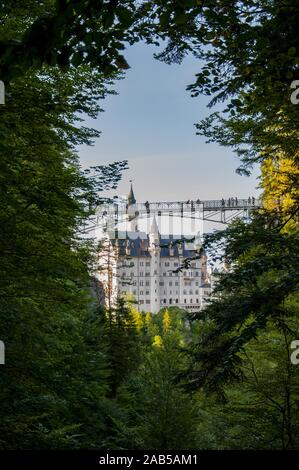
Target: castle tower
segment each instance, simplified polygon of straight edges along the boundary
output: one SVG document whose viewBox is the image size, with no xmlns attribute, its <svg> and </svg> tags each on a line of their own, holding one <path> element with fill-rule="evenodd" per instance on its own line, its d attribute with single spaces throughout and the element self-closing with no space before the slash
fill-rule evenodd
<svg viewBox="0 0 299 470">
<path fill-rule="evenodd" d="M 138 219 L 139 213 L 137 208 L 136 201 L 133 190 L 132 183 L 131 186 L 130 191 L 128 196 L 127 211 L 127 222 L 128 220 L 127 228 L 128 226 L 128 231 L 133 232 L 137 232 L 138 230 Z"/>
<path fill-rule="evenodd" d="M 160 290 L 159 286 L 160 272 L 160 255 L 161 251 L 160 244 L 160 235 L 158 227 L 155 216 L 154 217 L 150 228 L 149 235 L 149 248 L 148 250 L 151 257 L 150 264 L 151 264 L 150 277 L 150 297 L 151 301 L 150 310 L 153 313 L 157 313 L 160 309 Z"/>
</svg>

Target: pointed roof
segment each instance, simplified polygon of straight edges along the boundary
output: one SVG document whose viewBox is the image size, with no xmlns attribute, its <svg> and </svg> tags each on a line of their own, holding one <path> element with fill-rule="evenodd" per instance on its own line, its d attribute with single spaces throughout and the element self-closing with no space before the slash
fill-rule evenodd
<svg viewBox="0 0 299 470">
<path fill-rule="evenodd" d="M 159 230 L 155 216 L 154 216 L 152 221 L 149 233 L 152 234 L 158 235 L 159 234 Z"/>
<path fill-rule="evenodd" d="M 128 199 L 128 205 L 131 205 L 136 204 L 136 201 L 133 190 L 132 184 L 131 182 L 130 194 L 129 192 Z"/>
</svg>

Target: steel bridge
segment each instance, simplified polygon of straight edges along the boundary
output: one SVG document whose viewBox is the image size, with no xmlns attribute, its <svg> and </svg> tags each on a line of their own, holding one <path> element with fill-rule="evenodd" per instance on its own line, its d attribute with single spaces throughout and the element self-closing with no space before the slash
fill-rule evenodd
<svg viewBox="0 0 299 470">
<path fill-rule="evenodd" d="M 261 207 L 261 201 L 253 197 L 246 199 L 241 199 L 233 197 L 228 199 L 212 200 L 194 200 L 180 201 L 152 202 L 136 203 L 130 206 L 127 203 L 116 198 L 97 207 L 95 215 L 90 221 L 89 226 L 85 228 L 85 232 L 89 232 L 97 228 L 101 228 L 105 231 L 109 229 L 115 229 L 121 223 L 134 220 L 134 218 L 165 217 L 176 217 L 194 219 L 220 224 L 226 225 L 236 218 L 240 218 L 249 221 L 253 212 Z"/>
</svg>

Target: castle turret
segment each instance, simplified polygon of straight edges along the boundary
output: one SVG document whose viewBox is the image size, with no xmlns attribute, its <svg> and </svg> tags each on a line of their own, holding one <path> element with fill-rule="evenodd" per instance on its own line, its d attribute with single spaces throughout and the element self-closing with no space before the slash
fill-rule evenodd
<svg viewBox="0 0 299 470">
<path fill-rule="evenodd" d="M 149 235 L 150 249 L 157 248 L 158 248 L 160 252 L 159 242 L 160 244 L 160 235 L 159 230 L 155 216 L 154 217 L 152 221 L 149 233 Z"/>
<path fill-rule="evenodd" d="M 132 184 L 131 185 L 130 191 L 128 196 L 127 211 L 128 231 L 135 232 L 139 231 L 138 230 L 138 219 L 139 213 L 137 207 L 133 189 Z"/>
</svg>

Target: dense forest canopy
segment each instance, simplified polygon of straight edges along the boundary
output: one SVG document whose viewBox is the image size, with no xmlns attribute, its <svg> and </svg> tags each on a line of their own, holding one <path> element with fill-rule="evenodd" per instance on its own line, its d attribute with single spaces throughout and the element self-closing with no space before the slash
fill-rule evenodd
<svg viewBox="0 0 299 470">
<path fill-rule="evenodd" d="M 298 107 L 290 98 L 298 77 L 299 57 L 298 21 L 299 5 L 289 0 L 210 0 L 152 1 L 82 0 L 10 1 L 0 2 L 0 78 L 5 86 L 5 105 L 0 105 L 0 240 L 1 262 L 0 299 L 0 333 L 6 347 L 6 362 L 0 372 L 1 419 L 0 449 L 75 449 L 79 448 L 118 449 L 228 449 L 299 448 L 299 369 L 291 361 L 291 343 L 298 338 Z M 102 199 L 102 191 L 116 186 L 128 164 L 123 161 L 82 171 L 76 149 L 77 144 L 90 145 L 99 135 L 98 131 L 84 126 L 81 114 L 97 117 L 103 100 L 128 67 L 125 48 L 139 41 L 154 44 L 168 44 L 156 56 L 157 60 L 184 65 L 184 56 L 192 53 L 198 60 L 198 74 L 190 79 L 189 94 L 196 99 L 205 94 L 211 97 L 211 114 L 196 126 L 196 131 L 211 141 L 230 148 L 240 157 L 239 173 L 249 174 L 253 164 L 260 165 L 263 206 L 250 223 L 237 221 L 221 232 L 206 236 L 203 247 L 207 253 L 225 263 L 228 269 L 218 276 L 216 290 L 206 308 L 192 315 L 174 308 L 153 315 L 149 312 L 139 313 L 133 303 L 119 299 L 116 306 L 105 311 L 93 296 L 92 281 L 101 251 L 93 240 L 80 236 L 82 225 Z"/>
</svg>

